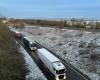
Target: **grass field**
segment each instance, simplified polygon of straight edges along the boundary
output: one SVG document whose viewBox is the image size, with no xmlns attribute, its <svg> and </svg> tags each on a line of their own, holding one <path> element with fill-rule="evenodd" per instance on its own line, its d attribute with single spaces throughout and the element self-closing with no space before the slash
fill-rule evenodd
<svg viewBox="0 0 100 80">
<path fill-rule="evenodd" d="M 0 80 L 25 80 L 25 76 L 27 71 L 25 67 L 24 66 L 24 59 L 23 59 L 21 54 L 20 53 L 19 51 L 18 53 L 17 45 L 15 43 L 14 39 L 12 38 L 11 33 L 8 27 L 6 26 L 8 25 L 2 24 L 0 21 Z"/>
</svg>

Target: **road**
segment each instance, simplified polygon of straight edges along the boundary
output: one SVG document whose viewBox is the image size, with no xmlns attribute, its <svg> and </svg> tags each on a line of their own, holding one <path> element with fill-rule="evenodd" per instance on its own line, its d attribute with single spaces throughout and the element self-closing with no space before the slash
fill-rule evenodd
<svg viewBox="0 0 100 80">
<path fill-rule="evenodd" d="M 91 80 L 91 79 L 87 77 L 88 76 L 82 74 L 82 73 L 78 71 L 74 68 L 68 63 L 59 57 L 54 53 L 53 52 L 49 50 L 52 54 L 53 53 L 53 55 L 54 55 L 59 58 L 60 58 L 60 59 L 65 66 L 66 68 L 66 72 L 68 79 L 69 80 Z M 38 48 L 45 47 L 36 42 L 37 44 L 37 48 Z M 47 49 L 47 48 L 46 47 L 46 49 Z"/>
<path fill-rule="evenodd" d="M 55 80 L 54 77 L 51 72 L 47 69 L 45 67 L 39 59 L 37 55 L 36 56 L 36 52 L 33 52 L 28 49 L 26 48 L 28 47 L 26 47 L 22 44 L 20 40 L 17 41 L 26 49 L 26 50 L 30 55 L 36 64 L 45 76 L 48 80 Z M 61 60 L 64 65 L 65 65 L 66 69 L 67 79 L 65 80 L 90 80 L 88 77 L 82 74 L 75 69 L 62 59 Z M 38 43 L 36 45 L 37 48 L 42 48 L 43 46 Z M 53 55 L 57 56 L 59 58 L 58 56 L 51 51 L 49 51 L 53 53 Z"/>
<path fill-rule="evenodd" d="M 34 52 L 30 51 L 27 47 L 25 47 L 21 41 L 17 39 L 17 40 L 19 43 L 19 44 L 23 46 L 26 51 L 27 51 L 34 61 L 38 67 L 42 72 L 47 79 L 50 80 L 55 80 L 54 78 L 54 74 L 53 76 L 52 73 L 47 69 L 45 67 L 40 61 L 36 54 L 36 52 Z"/>
</svg>

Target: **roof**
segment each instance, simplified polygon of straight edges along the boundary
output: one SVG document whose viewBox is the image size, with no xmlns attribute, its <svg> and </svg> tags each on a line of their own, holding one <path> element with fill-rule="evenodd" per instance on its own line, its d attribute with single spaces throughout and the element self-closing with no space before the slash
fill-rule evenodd
<svg viewBox="0 0 100 80">
<path fill-rule="evenodd" d="M 12 29 L 10 30 L 16 33 L 22 33 L 14 29 Z"/>
<path fill-rule="evenodd" d="M 22 34 L 20 32 L 17 31 L 14 33 L 18 34 Z"/>
<path fill-rule="evenodd" d="M 64 65 L 60 62 L 56 62 L 52 64 L 54 65 L 53 66 L 58 70 L 65 69 Z"/>
<path fill-rule="evenodd" d="M 51 62 L 53 62 L 60 61 L 60 60 L 47 50 L 44 48 L 38 49 L 39 53 L 41 50 L 41 54 L 42 54 Z"/>
<path fill-rule="evenodd" d="M 32 36 L 28 36 L 28 37 L 25 36 L 24 38 L 30 42 L 35 43 L 35 42 Z"/>
</svg>

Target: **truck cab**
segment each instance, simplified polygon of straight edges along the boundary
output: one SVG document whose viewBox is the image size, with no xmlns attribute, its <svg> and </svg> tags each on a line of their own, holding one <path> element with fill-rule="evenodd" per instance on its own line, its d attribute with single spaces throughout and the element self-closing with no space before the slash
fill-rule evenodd
<svg viewBox="0 0 100 80">
<path fill-rule="evenodd" d="M 46 67 L 46 69 L 47 67 L 54 76 L 55 78 L 55 80 L 62 80 L 66 79 L 66 71 L 65 67 L 60 60 L 60 59 L 55 56 L 50 52 L 46 49 L 44 48 L 39 48 L 41 49 L 37 49 L 37 54 L 39 58 L 44 64 Z"/>
<path fill-rule="evenodd" d="M 34 42 L 30 42 L 30 49 L 34 51 L 34 50 L 38 49 L 36 47 L 36 43 Z"/>
<path fill-rule="evenodd" d="M 66 79 L 66 75 L 65 70 L 66 72 L 65 66 L 59 61 L 57 61 L 53 63 L 53 67 L 56 77 L 55 75 L 56 80 L 62 80 Z"/>
<path fill-rule="evenodd" d="M 23 40 L 24 45 L 32 51 L 34 51 L 38 48 L 36 48 L 36 44 L 33 38 L 31 37 L 23 37 L 22 42 Z"/>
</svg>

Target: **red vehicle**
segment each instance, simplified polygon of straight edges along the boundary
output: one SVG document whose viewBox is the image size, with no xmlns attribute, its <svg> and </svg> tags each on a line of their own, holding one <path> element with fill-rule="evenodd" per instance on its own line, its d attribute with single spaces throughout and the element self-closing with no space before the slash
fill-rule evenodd
<svg viewBox="0 0 100 80">
<path fill-rule="evenodd" d="M 20 32 L 15 32 L 15 37 L 20 38 L 22 35 Z"/>
</svg>

